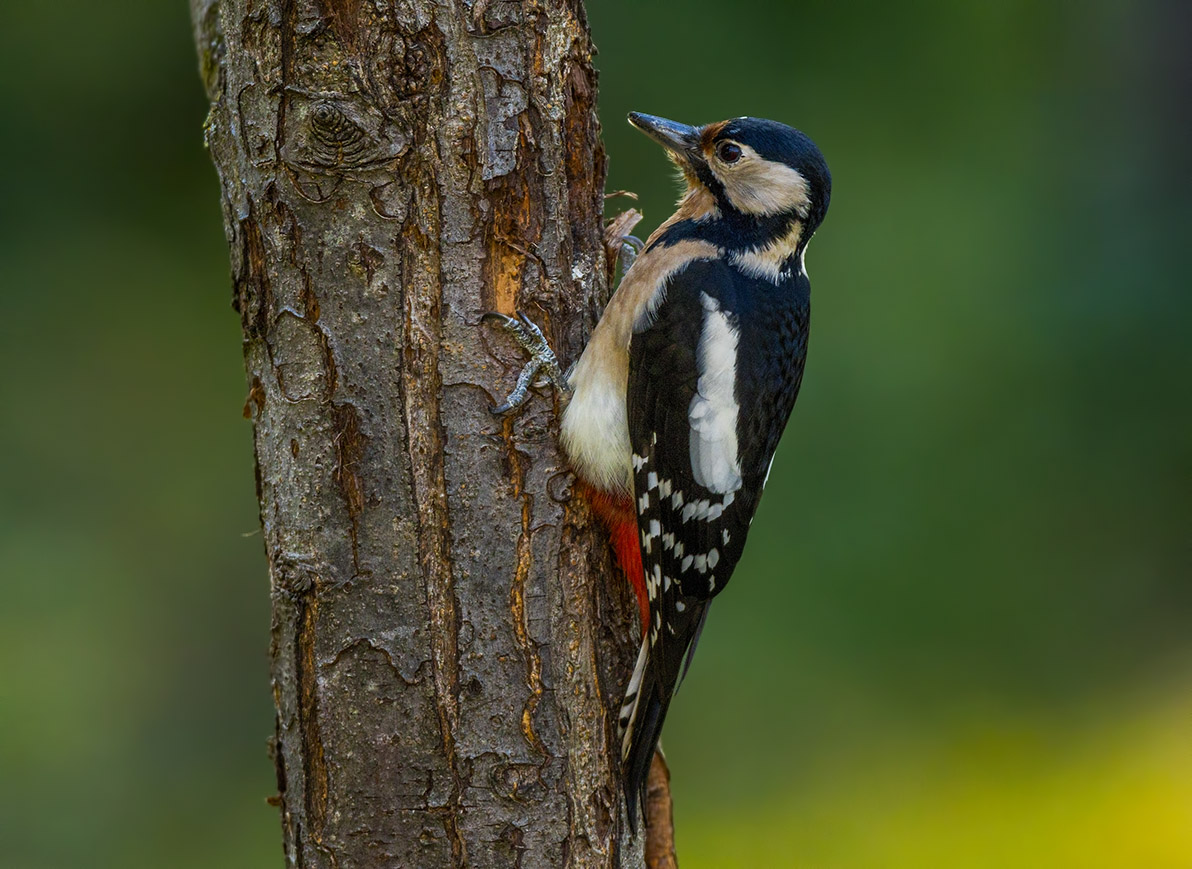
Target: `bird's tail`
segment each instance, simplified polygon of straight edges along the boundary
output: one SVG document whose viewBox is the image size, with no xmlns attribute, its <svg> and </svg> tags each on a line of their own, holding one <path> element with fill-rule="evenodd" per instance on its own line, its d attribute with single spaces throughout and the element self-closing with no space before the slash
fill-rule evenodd
<svg viewBox="0 0 1192 869">
<path fill-rule="evenodd" d="M 636 831 L 639 803 L 644 803 L 648 775 L 669 705 L 689 664 L 705 620 L 710 602 L 687 598 L 681 611 L 672 610 L 644 636 L 632 677 L 626 692 L 619 718 L 619 728 L 622 738 L 622 775 L 630 826 Z"/>
</svg>

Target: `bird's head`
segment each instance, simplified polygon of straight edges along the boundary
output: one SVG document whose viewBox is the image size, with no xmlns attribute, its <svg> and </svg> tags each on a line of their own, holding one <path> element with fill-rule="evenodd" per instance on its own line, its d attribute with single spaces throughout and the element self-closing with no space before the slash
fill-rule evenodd
<svg viewBox="0 0 1192 869">
<path fill-rule="evenodd" d="M 669 156 L 680 167 L 690 189 L 702 188 L 712 195 L 721 215 L 766 222 L 784 218 L 796 219 L 803 225 L 803 238 L 809 238 L 825 216 L 830 198 L 831 176 L 825 161 L 817 146 L 804 133 L 775 121 L 746 117 L 696 127 L 637 112 L 629 114 L 629 122 L 667 149 Z"/>
</svg>

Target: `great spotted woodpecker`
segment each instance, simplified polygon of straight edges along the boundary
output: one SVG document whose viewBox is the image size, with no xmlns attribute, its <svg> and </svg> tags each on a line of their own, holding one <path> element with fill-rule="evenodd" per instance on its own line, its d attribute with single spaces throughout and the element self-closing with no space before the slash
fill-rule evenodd
<svg viewBox="0 0 1192 869">
<path fill-rule="evenodd" d="M 687 187 L 676 212 L 652 234 L 612 296 L 576 365 L 565 379 L 541 334 L 529 319 L 488 315 L 516 335 L 532 356 L 514 392 L 496 412 L 507 412 L 524 401 L 530 384 L 541 369 L 571 394 L 561 420 L 561 442 L 593 506 L 609 528 L 619 562 L 637 591 L 644 637 L 621 712 L 623 780 L 630 822 L 635 828 L 637 809 L 671 698 L 689 666 L 712 599 L 725 588 L 740 557 L 781 436 L 800 389 L 808 338 L 810 287 L 804 264 L 805 250 L 829 205 L 831 178 L 822 154 L 805 134 L 774 121 L 745 117 L 697 128 L 634 112 L 628 120 L 664 147 L 681 171 Z"/>
</svg>

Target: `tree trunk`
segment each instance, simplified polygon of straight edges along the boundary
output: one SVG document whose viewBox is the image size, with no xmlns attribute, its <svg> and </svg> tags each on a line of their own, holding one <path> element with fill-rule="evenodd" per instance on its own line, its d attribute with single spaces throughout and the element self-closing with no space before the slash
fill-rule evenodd
<svg viewBox="0 0 1192 869">
<path fill-rule="evenodd" d="M 541 324 L 566 365 L 579 351 L 608 292 L 601 228 L 605 163 L 596 114 L 592 49 L 581 0 L 191 0 L 202 72 L 212 106 L 205 133 L 219 175 L 249 386 L 245 412 L 254 422 L 258 491 L 272 594 L 272 683 L 277 719 L 274 748 L 287 863 L 302 867 L 613 867 L 642 865 L 642 842 L 625 831 L 611 706 L 617 706 L 636 645 L 633 602 L 612 575 L 605 540 L 577 498 L 555 444 L 557 406 L 543 394 L 516 420 L 497 421 L 488 410 L 512 384 L 523 358 L 507 337 L 479 326 L 484 311 L 523 309 Z"/>
</svg>

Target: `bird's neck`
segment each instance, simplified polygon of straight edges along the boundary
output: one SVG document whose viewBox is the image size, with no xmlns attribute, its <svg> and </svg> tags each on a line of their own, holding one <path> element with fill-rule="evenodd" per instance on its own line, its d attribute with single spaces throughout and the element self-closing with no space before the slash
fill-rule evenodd
<svg viewBox="0 0 1192 869">
<path fill-rule="evenodd" d="M 747 274 L 779 284 L 805 273 L 803 265 L 803 252 L 806 245 L 803 222 L 793 218 L 786 226 L 768 235 L 758 235 L 762 240 L 743 244 L 735 248 L 726 248 L 726 252 L 732 264 Z"/>
<path fill-rule="evenodd" d="M 747 215 L 722 207 L 713 194 L 701 187 L 692 187 L 681 200 L 675 213 L 656 230 L 647 241 L 647 248 L 672 245 L 684 240 L 695 240 L 711 243 L 724 252 L 731 262 L 746 273 L 777 283 L 802 272 L 802 253 L 806 245 L 805 222 L 793 211 L 771 215 Z"/>
<path fill-rule="evenodd" d="M 647 249 L 656 242 L 673 235 L 673 241 L 699 237 L 690 231 L 720 218 L 721 212 L 715 196 L 702 185 L 692 185 L 679 202 L 675 212 L 654 231 L 647 240 Z"/>
</svg>

